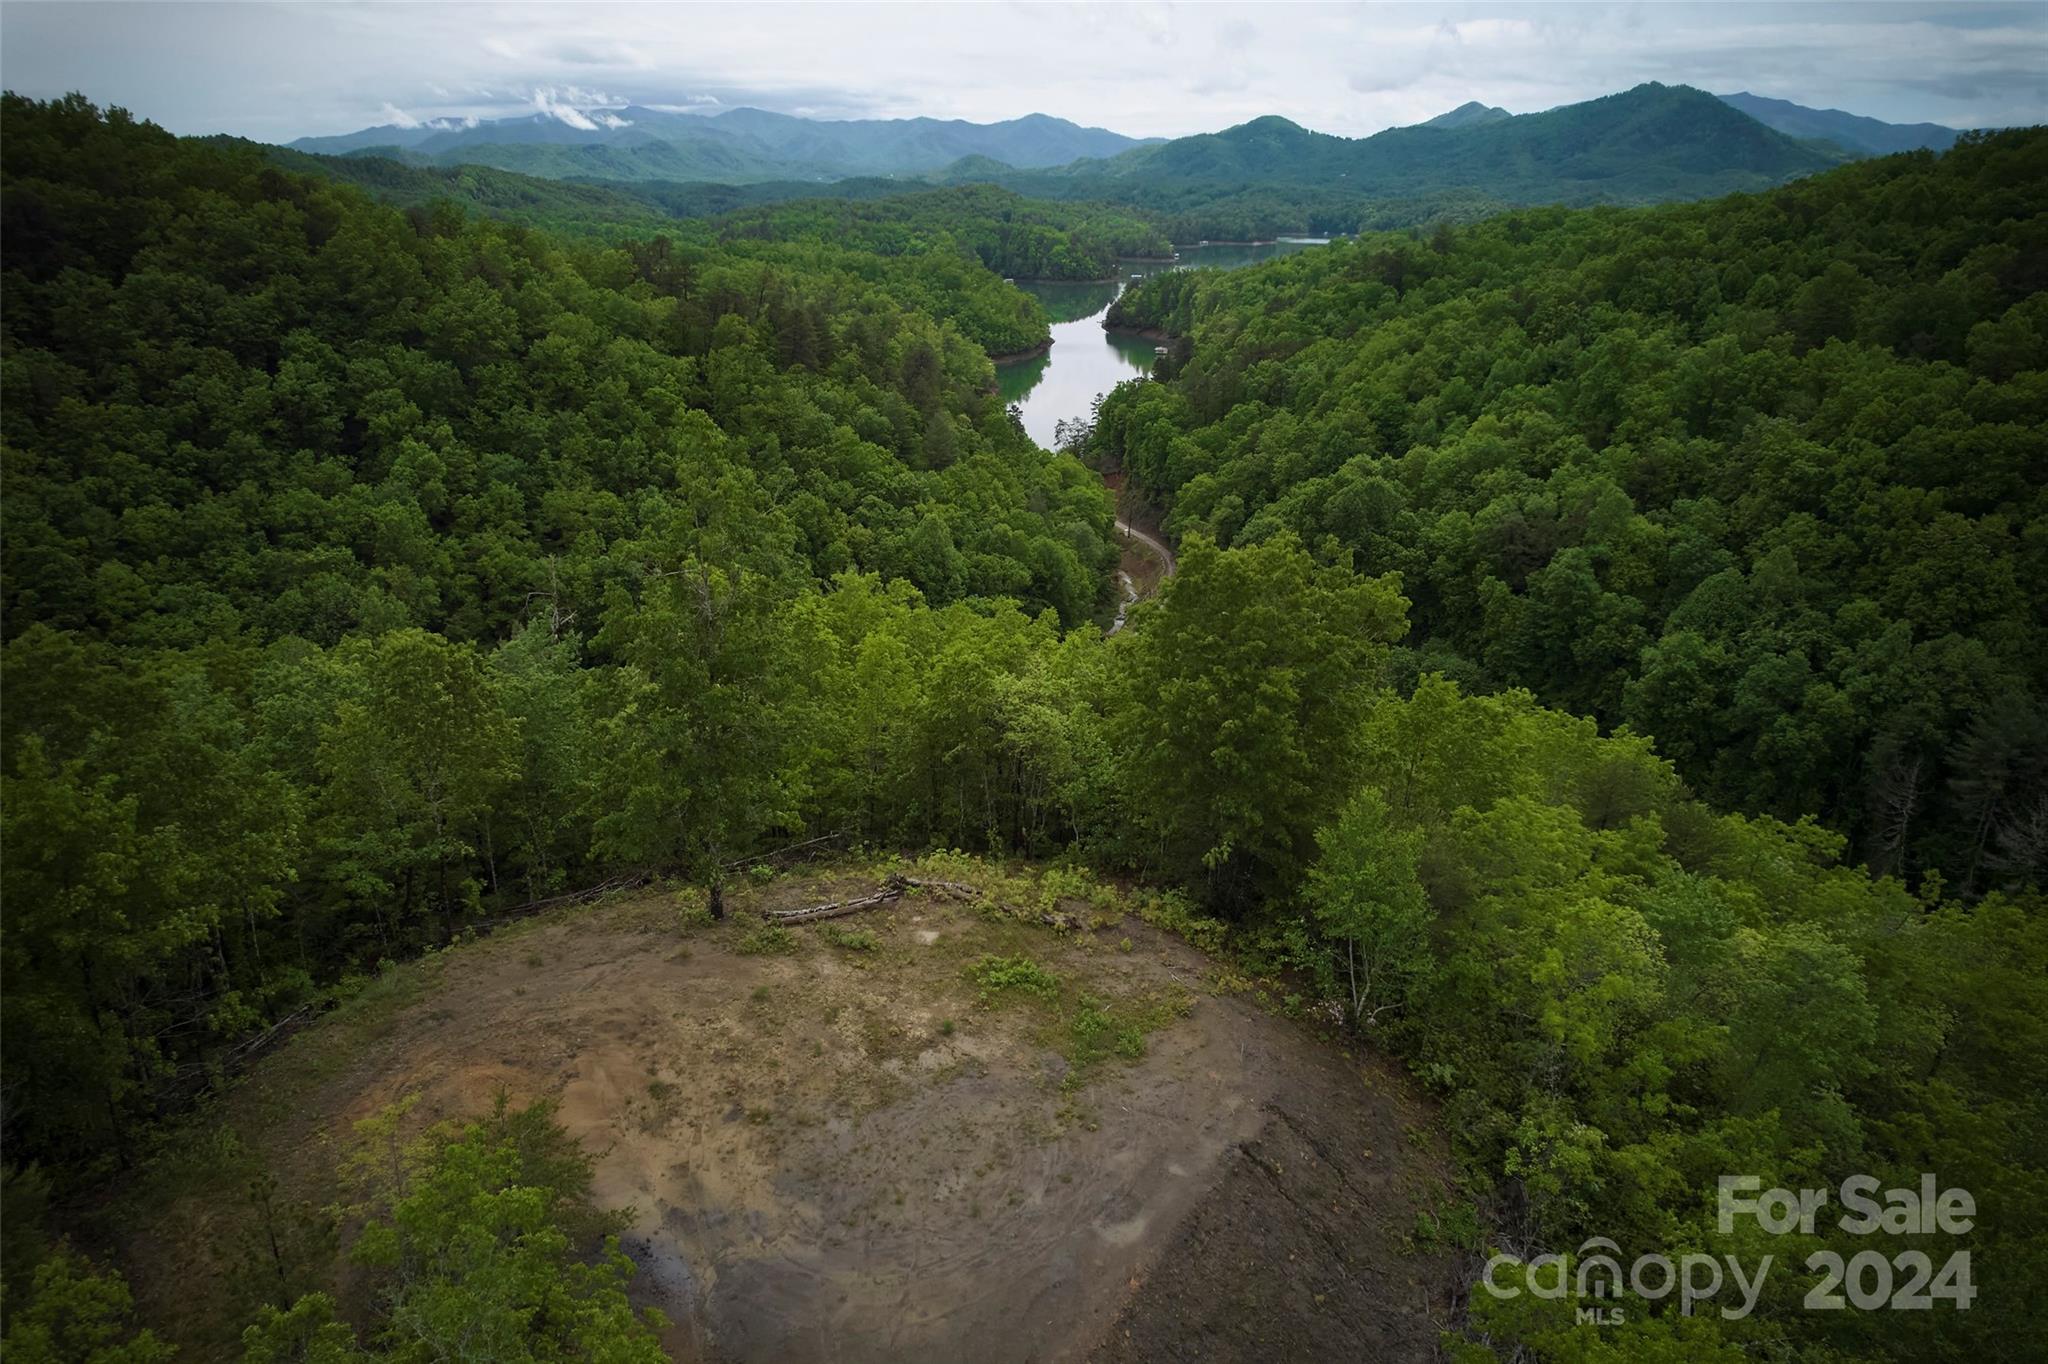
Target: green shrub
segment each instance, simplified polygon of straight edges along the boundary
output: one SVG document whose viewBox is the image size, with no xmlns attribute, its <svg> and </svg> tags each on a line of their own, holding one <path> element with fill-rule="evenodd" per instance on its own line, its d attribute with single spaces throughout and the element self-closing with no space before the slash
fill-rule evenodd
<svg viewBox="0 0 2048 1364">
<path fill-rule="evenodd" d="M 1137 907 L 1140 918 L 1148 924 L 1174 934 L 1206 954 L 1214 956 L 1224 956 L 1230 947 L 1230 927 L 1222 921 L 1197 914 L 1186 896 L 1178 891 L 1163 891 L 1147 894 L 1139 898 Z"/>
<path fill-rule="evenodd" d="M 1072 900 L 1083 902 L 1093 909 L 1106 911 L 1115 905 L 1115 893 L 1111 888 L 1101 885 L 1087 869 L 1074 866 L 1052 866 L 1044 871 L 1038 884 L 1037 903 L 1040 911 L 1053 912 L 1065 901 Z"/>
<path fill-rule="evenodd" d="M 822 930 L 822 936 L 832 945 L 849 951 L 872 952 L 879 950 L 880 942 L 870 930 L 844 929 L 828 923 Z"/>
<path fill-rule="evenodd" d="M 980 988 L 983 1004 L 993 1004 L 998 996 L 1005 994 L 1022 994 L 1050 1001 L 1057 998 L 1060 990 L 1059 978 L 1029 958 L 987 955 L 968 968 L 968 975 Z"/>
<path fill-rule="evenodd" d="M 751 955 L 790 954 L 797 949 L 797 938 L 789 929 L 773 922 L 761 924 L 742 937 L 736 946 L 738 952 Z"/>
<path fill-rule="evenodd" d="M 1144 1031 L 1138 1024 L 1117 1019 L 1102 1002 L 1091 996 L 1083 996 L 1069 1026 L 1071 1042 L 1069 1059 L 1077 1073 L 1113 1055 L 1132 1060 L 1142 1057 L 1145 1048 Z"/>
</svg>

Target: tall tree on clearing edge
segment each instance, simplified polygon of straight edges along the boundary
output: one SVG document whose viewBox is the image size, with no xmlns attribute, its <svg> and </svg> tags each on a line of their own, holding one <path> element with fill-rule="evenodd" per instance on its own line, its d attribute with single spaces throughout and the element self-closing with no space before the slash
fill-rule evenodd
<svg viewBox="0 0 2048 1364">
<path fill-rule="evenodd" d="M 810 672 L 797 657 L 788 614 L 780 611 L 767 582 L 745 572 L 730 575 L 695 559 L 650 581 L 636 602 L 620 587 L 612 588 L 598 645 L 620 661 L 606 734 L 612 779 L 599 793 L 598 836 L 614 857 L 677 871 L 705 885 L 711 914 L 722 919 L 726 862 L 749 851 L 771 830 L 796 828 L 808 768 L 803 738 L 810 730 L 799 688 Z"/>
<path fill-rule="evenodd" d="M 1319 566 L 1290 534 L 1256 545 L 1222 551 L 1202 535 L 1184 541 L 1177 575 L 1163 586 L 1157 607 L 1135 613 L 1129 644 L 1126 737 L 1135 807 L 1153 831 L 1165 869 L 1203 888 L 1210 902 L 1238 909 L 1294 881 L 1316 854 L 1315 833 L 1347 795 L 1359 722 L 1379 679 L 1389 643 L 1405 633 L 1407 604 L 1394 578 L 1359 578 L 1346 562 Z"/>
</svg>

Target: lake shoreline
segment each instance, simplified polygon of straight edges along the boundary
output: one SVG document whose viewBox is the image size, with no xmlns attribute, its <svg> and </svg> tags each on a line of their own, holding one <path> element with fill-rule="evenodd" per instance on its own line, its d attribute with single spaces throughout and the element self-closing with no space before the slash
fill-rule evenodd
<svg viewBox="0 0 2048 1364">
<path fill-rule="evenodd" d="M 1044 277 L 1018 276 L 1005 278 L 1005 282 L 1020 287 L 1031 285 L 1104 285 L 1124 282 L 1126 278 L 1124 271 L 1107 276 L 1088 278 Z M 1173 264 L 1179 259 L 1177 255 L 1157 257 L 1137 257 L 1119 258 L 1123 262 L 1133 264 Z"/>
<path fill-rule="evenodd" d="M 1011 281 L 1037 298 L 1051 319 L 1052 347 L 1013 356 L 993 356 L 997 391 L 1007 405 L 1019 407 L 1028 434 L 1044 448 L 1057 448 L 1060 423 L 1086 419 L 1093 403 L 1122 383 L 1155 375 L 1161 349 L 1176 350 L 1187 343 L 1184 338 L 1157 326 L 1107 326 L 1111 307 L 1133 287 L 1143 287 L 1133 274 L 1149 278 L 1183 268 L 1231 269 L 1290 254 L 1312 244 L 1280 240 L 1266 246 L 1212 244 L 1212 248 L 1184 247 L 1173 260 L 1118 256 L 1119 278 L 1105 281 Z M 1119 317 L 1132 325 L 1141 319 Z"/>
<path fill-rule="evenodd" d="M 1177 251 L 1210 247 L 1267 247 L 1285 244 L 1302 246 L 1327 245 L 1345 239 L 1347 234 L 1324 236 L 1305 232 L 1301 233 L 1284 233 L 1272 238 L 1244 240 L 1209 239 L 1189 246 L 1176 245 Z"/>
<path fill-rule="evenodd" d="M 1024 351 L 1001 354 L 990 354 L 988 358 L 994 364 L 1000 365 L 1019 362 L 1040 357 L 1050 353 L 1054 340 L 1049 336 L 1046 341 L 1035 347 Z"/>
</svg>

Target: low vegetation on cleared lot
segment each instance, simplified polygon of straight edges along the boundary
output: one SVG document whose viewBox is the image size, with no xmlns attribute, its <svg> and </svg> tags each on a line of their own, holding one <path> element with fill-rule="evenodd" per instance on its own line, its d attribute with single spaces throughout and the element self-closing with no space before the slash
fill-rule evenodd
<svg viewBox="0 0 2048 1364">
<path fill-rule="evenodd" d="M 235 1336 L 252 1307 L 248 1247 L 273 1224 L 302 1228 L 268 1267 L 298 1291 L 327 1291 L 344 1319 L 363 1320 L 389 1279 L 361 1253 L 369 1217 L 336 1172 L 534 1102 L 588 1158 L 588 1228 L 620 1232 L 632 1306 L 662 1313 L 661 1346 L 678 1359 L 1139 1358 L 1199 1337 L 1251 1359 L 1280 1339 L 1301 1350 L 1354 1338 L 1359 1323 L 1421 1350 L 1433 1336 L 1428 1312 L 1453 1290 L 1449 1247 L 1415 1242 L 1417 1220 L 1459 1203 L 1421 1108 L 1389 1072 L 1349 1056 L 1283 1001 L 1158 923 L 1205 931 L 1178 899 L 1105 885 L 1082 873 L 943 855 L 908 869 L 977 893 L 904 896 L 854 917 L 783 927 L 764 915 L 869 893 L 903 864 L 849 857 L 797 871 L 741 878 L 722 923 L 701 914 L 701 896 L 658 885 L 541 916 L 386 972 L 256 1067 L 221 1108 L 185 1126 L 142 1186 L 107 1216 L 143 1309 L 201 1357 L 239 1358 Z M 1319 1279 L 1309 1312 L 1259 1318 L 1230 1306 L 1285 1298 Z M 256 1198 L 245 1173 L 267 1163 L 276 1187 Z M 1404 1269 L 1398 1292 L 1361 1264 Z"/>
</svg>

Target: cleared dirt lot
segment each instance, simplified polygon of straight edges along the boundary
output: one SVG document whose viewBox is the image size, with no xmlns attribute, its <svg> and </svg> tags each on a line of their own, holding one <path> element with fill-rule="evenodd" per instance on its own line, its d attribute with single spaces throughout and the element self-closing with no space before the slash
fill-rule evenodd
<svg viewBox="0 0 2048 1364">
<path fill-rule="evenodd" d="M 673 895 L 649 894 L 570 913 L 443 954 L 417 986 L 369 1023 L 339 1017 L 298 1039 L 254 1074 L 239 1101 L 290 1184 L 311 1196 L 331 1173 L 347 1124 L 415 1092 L 417 1123 L 481 1112 L 497 1095 L 558 1098 L 562 1122 L 595 1154 L 599 1200 L 635 1211 L 625 1247 L 640 1267 L 633 1293 L 674 1320 L 664 1344 L 680 1360 L 1427 1359 L 1450 1291 L 1448 1263 L 1406 1246 L 1418 1210 L 1440 1199 L 1440 1163 L 1421 1112 L 1384 1067 L 1354 1059 L 1225 987 L 1199 952 L 1102 902 L 1070 907 L 1094 927 L 1062 933 L 990 906 L 911 896 L 894 907 L 791 933 L 783 951 L 758 952 L 758 911 L 873 889 L 871 872 L 785 877 L 737 895 L 729 924 L 686 928 Z M 1029 958 L 1059 976 L 1057 999 L 981 990 L 968 970 L 988 954 Z M 144 1305 L 170 1287 L 138 1271 Z"/>
</svg>

